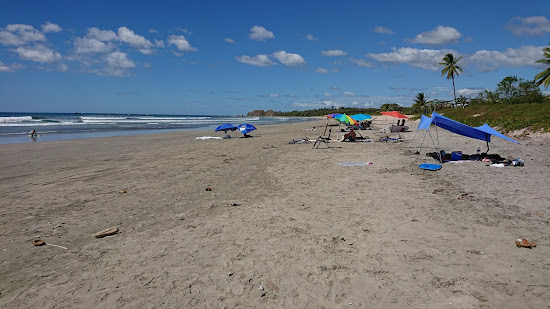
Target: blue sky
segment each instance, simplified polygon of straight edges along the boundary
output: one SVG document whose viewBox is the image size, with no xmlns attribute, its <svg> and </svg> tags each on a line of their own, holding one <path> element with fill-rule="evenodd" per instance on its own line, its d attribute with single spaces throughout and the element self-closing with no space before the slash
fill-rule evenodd
<svg viewBox="0 0 550 309">
<path fill-rule="evenodd" d="M 429 99 L 452 99 L 452 82 L 442 77 L 439 62 L 448 53 L 463 57 L 459 63 L 464 71 L 455 81 L 457 93 L 471 98 L 484 89 L 493 90 L 503 78 L 510 75 L 531 79 L 544 68 L 533 63 L 542 58 L 542 49 L 550 44 L 550 0 L 518 1 L 316 1 L 1 1 L 0 6 L 0 112 L 94 112 L 229 115 L 243 114 L 256 109 L 283 111 L 311 109 L 335 106 L 378 107 L 386 102 L 410 106 L 417 93 L 424 92 Z"/>
</svg>

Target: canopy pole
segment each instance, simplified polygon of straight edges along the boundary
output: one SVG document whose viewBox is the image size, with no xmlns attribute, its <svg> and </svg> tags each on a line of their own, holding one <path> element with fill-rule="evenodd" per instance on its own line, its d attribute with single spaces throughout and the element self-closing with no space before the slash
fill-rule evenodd
<svg viewBox="0 0 550 309">
<path fill-rule="evenodd" d="M 420 152 L 420 151 L 422 147 L 426 137 L 428 135 L 429 131 L 429 129 L 428 129 L 425 134 L 420 146 L 417 151 L 419 154 Z"/>
<path fill-rule="evenodd" d="M 439 149 L 439 147 L 436 147 L 435 143 L 432 136 L 431 135 L 431 134 L 428 129 L 428 132 L 427 133 L 429 134 L 432 141 L 432 143 L 434 146 L 434 148 L 436 151 L 440 160 L 440 163 L 443 163 L 443 159 L 441 153 L 441 151 L 437 149 Z"/>
<path fill-rule="evenodd" d="M 439 149 L 440 147 L 439 140 L 438 138 L 437 121 L 434 117 L 433 121 L 435 125 L 436 132 L 437 146 Z"/>
<path fill-rule="evenodd" d="M 488 133 L 486 133 L 486 139 L 487 149 L 486 153 L 490 152 L 489 151 L 489 140 Z"/>
</svg>

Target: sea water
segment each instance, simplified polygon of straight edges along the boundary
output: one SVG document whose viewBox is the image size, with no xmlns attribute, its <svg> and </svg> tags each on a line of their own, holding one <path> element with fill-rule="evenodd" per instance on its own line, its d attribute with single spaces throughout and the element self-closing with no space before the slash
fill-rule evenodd
<svg viewBox="0 0 550 309">
<path fill-rule="evenodd" d="M 31 130 L 35 129 L 38 135 L 36 141 L 49 141 L 98 137 L 131 135 L 203 129 L 203 130 L 211 130 L 214 135 L 214 129 L 221 124 L 228 123 L 236 125 L 247 123 L 254 125 L 271 124 L 287 122 L 303 121 L 307 119 L 276 117 L 217 116 L 177 115 L 137 114 L 74 113 L 0 113 L 0 144 L 22 143 L 32 141 L 29 135 Z"/>
</svg>

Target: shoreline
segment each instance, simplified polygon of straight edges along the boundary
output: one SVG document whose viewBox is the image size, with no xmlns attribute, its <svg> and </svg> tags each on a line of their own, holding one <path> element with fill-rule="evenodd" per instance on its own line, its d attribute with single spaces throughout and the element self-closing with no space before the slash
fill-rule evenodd
<svg viewBox="0 0 550 309">
<path fill-rule="evenodd" d="M 313 139 L 322 134 L 326 120 L 263 125 L 250 134 L 254 137 L 223 140 L 194 140 L 198 135 L 224 136 L 210 131 L 192 131 L 32 143 L 0 145 L 0 189 L 5 194 L 0 201 L 1 223 L 0 304 L 3 308 L 55 308 L 65 303 L 72 308 L 199 307 L 337 308 L 342 307 L 440 307 L 461 308 L 544 307 L 550 300 L 547 290 L 550 206 L 548 154 L 550 150 L 548 139 L 536 137 L 521 141 L 521 146 L 495 138 L 490 148 L 500 155 L 526 159 L 524 167 L 491 168 L 485 162 L 447 163 L 437 172 L 419 170 L 418 164 L 436 162 L 423 154 L 434 150 L 423 148 L 421 155 L 414 155 L 418 145 L 412 143 L 416 122 L 407 122 L 413 132 L 400 133 L 405 142 L 375 142 L 384 135 L 377 130 L 392 122 L 381 118 L 372 123 L 377 129 L 359 132 L 373 142 L 329 143 L 333 148 L 312 149 L 312 144 L 288 144 L 292 139 Z M 439 141 L 445 150 L 474 153 L 481 142 L 439 130 Z M 118 234 L 98 239 L 92 234 L 115 225 L 121 230 Z M 517 248 L 513 241 L 522 237 L 538 244 L 534 249 Z M 69 248 L 31 245 L 38 235 L 47 243 Z M 341 166 L 359 162 L 374 162 L 363 166 Z M 318 131 L 305 131 L 315 126 Z"/>
</svg>

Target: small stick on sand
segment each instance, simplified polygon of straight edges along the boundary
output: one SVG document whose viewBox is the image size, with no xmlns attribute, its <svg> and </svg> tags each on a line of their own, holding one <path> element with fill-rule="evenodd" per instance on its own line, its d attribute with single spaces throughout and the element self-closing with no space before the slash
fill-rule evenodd
<svg viewBox="0 0 550 309">
<path fill-rule="evenodd" d="M 113 227 L 106 229 L 96 233 L 94 235 L 95 238 L 101 238 L 107 236 L 116 234 L 119 230 L 118 227 Z"/>
</svg>

